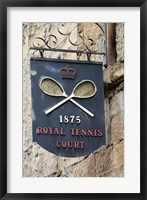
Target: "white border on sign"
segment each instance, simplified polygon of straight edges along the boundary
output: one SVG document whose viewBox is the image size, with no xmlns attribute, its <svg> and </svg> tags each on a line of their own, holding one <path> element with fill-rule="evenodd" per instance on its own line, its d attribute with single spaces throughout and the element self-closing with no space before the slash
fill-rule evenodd
<svg viewBox="0 0 147 200">
<path fill-rule="evenodd" d="M 7 192 L 10 193 L 139 193 L 140 191 L 140 8 L 119 8 L 121 7 L 113 8 L 99 8 L 95 7 L 87 8 L 78 8 L 74 7 L 64 8 L 45 7 L 41 8 L 10 7 L 7 10 L 7 26 L 8 34 L 7 39 L 8 47 L 7 58 L 8 66 L 7 70 L 8 80 L 8 129 L 7 138 L 8 150 L 7 148 L 8 156 L 7 172 L 8 178 Z M 125 22 L 125 123 L 124 121 L 125 129 L 125 177 L 117 178 L 119 177 L 108 177 L 102 178 L 97 177 L 93 178 L 44 178 L 23 178 L 22 175 L 22 51 L 21 53 L 22 45 L 22 22 Z"/>
</svg>

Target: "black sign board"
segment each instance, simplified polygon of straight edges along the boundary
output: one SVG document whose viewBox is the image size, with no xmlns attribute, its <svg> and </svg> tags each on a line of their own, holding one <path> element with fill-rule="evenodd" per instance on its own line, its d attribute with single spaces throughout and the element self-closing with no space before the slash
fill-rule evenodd
<svg viewBox="0 0 147 200">
<path fill-rule="evenodd" d="M 105 144 L 105 133 L 104 110 L 103 76 L 102 63 L 82 62 L 75 61 L 57 60 L 42 58 L 31 58 L 31 75 L 32 97 L 32 114 L 33 136 L 33 141 L 38 143 L 41 146 L 50 152 L 60 156 L 71 157 L 77 157 L 86 155 L 94 151 Z"/>
</svg>

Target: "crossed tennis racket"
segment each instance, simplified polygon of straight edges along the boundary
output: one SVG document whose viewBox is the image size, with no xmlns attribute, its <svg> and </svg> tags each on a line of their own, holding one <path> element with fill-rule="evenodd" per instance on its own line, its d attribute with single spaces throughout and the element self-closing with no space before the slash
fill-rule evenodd
<svg viewBox="0 0 147 200">
<path fill-rule="evenodd" d="M 78 83 L 74 88 L 71 94 L 71 95 L 68 96 L 63 88 L 59 82 L 58 82 L 54 79 L 50 77 L 43 77 L 40 81 L 39 86 L 42 92 L 50 96 L 62 96 L 67 97 L 61 101 L 50 108 L 46 108 L 43 112 L 47 115 L 48 114 L 57 108 L 62 105 L 66 102 L 70 100 L 73 103 L 82 110 L 92 117 L 94 117 L 94 114 L 92 113 L 87 109 L 73 99 L 74 98 L 88 98 L 92 97 L 96 94 L 97 90 L 97 88 L 94 82 L 90 80 L 84 80 Z"/>
</svg>

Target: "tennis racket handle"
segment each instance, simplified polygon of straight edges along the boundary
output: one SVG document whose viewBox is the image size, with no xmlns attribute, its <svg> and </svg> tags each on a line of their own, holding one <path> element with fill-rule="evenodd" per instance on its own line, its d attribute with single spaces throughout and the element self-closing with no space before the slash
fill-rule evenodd
<svg viewBox="0 0 147 200">
<path fill-rule="evenodd" d="M 71 95 L 69 96 L 58 103 L 52 107 L 48 109 L 47 109 L 43 112 L 47 115 L 48 114 L 63 104 L 73 97 L 73 95 Z"/>
<path fill-rule="evenodd" d="M 73 103 L 85 112 L 92 117 L 94 117 L 94 114 L 92 113 L 84 107 L 77 102 L 73 99 L 71 99 L 69 100 Z"/>
</svg>

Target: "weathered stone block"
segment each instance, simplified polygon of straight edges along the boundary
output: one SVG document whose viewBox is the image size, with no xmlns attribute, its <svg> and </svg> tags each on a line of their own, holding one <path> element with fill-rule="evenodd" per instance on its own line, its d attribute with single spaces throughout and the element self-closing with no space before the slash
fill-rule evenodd
<svg viewBox="0 0 147 200">
<path fill-rule="evenodd" d="M 116 63 L 116 64 L 112 66 L 108 66 L 104 71 L 104 80 L 105 90 L 109 90 L 115 87 L 116 87 L 116 85 L 122 81 L 123 81 L 124 77 L 124 64 L 122 63 Z"/>
<path fill-rule="evenodd" d="M 111 100 L 110 104 L 111 110 L 111 116 L 112 116 L 124 110 L 124 93 L 125 92 L 121 91 L 119 93 L 114 96 Z"/>
<path fill-rule="evenodd" d="M 119 141 L 123 138 L 124 126 L 124 119 L 123 112 L 119 112 L 121 113 L 116 114 L 112 117 L 111 126 L 111 141 L 112 143 L 116 142 L 115 143 Z"/>
<path fill-rule="evenodd" d="M 105 98 L 105 124 L 106 138 L 106 144 L 109 144 L 111 141 L 111 133 L 110 135 L 111 131 L 111 117 L 110 106 L 109 99 L 107 98 Z"/>
<path fill-rule="evenodd" d="M 117 144 L 104 149 L 105 150 L 101 150 L 98 154 L 95 155 L 96 165 L 96 176 L 103 177 L 109 176 L 110 177 L 118 177 L 123 176 L 124 164 L 124 151 L 123 147 L 124 147 L 123 141 L 119 142 L 121 143 L 117 143 Z"/>
<path fill-rule="evenodd" d="M 113 83 L 116 82 L 115 84 L 117 84 L 117 82 L 119 82 L 123 80 L 124 78 L 124 64 L 122 63 L 118 63 L 114 65 L 112 70 L 111 73 L 111 80 Z"/>
<path fill-rule="evenodd" d="M 117 23 L 116 26 L 116 50 L 117 56 L 116 60 L 117 62 L 121 62 L 124 61 L 124 23 Z"/>
<path fill-rule="evenodd" d="M 92 153 L 88 158 L 84 160 L 80 163 L 78 164 L 74 167 L 73 168 L 73 176 L 76 177 L 95 177 L 95 157 Z"/>
<path fill-rule="evenodd" d="M 28 149 L 24 152 L 23 157 L 23 175 L 29 177 L 45 177 L 50 176 L 59 170 L 58 167 L 57 156 L 56 156 L 53 154 L 48 152 L 35 143 L 33 143 L 33 145 Z"/>
<path fill-rule="evenodd" d="M 99 153 L 95 154 L 96 166 L 96 176 L 100 177 L 104 177 L 107 176 L 108 172 L 109 174 L 110 172 L 113 168 L 113 152 L 112 154 L 113 150 L 112 152 L 113 147 L 111 146 L 108 148 L 102 149 Z"/>
<path fill-rule="evenodd" d="M 113 160 L 114 164 L 114 169 L 113 169 L 115 173 L 115 176 L 124 176 L 124 140 L 122 140 L 122 141 L 116 144 L 114 150 L 113 148 L 114 162 Z"/>
<path fill-rule="evenodd" d="M 85 159 L 85 156 L 72 158 L 62 157 L 59 156 L 58 159 L 58 167 L 62 170 L 60 171 L 64 171 L 66 167 L 67 169 L 68 167 L 76 165 L 78 163 L 79 163 Z"/>
</svg>

